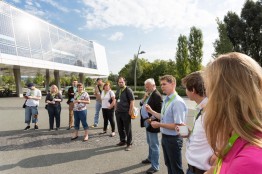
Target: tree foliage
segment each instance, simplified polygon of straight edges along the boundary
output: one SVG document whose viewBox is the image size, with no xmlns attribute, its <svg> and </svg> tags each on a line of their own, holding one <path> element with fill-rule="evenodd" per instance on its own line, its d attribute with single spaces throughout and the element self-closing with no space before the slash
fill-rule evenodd
<svg viewBox="0 0 262 174">
<path fill-rule="evenodd" d="M 178 42 L 176 56 L 176 61 L 177 79 L 177 83 L 180 84 L 181 79 L 187 75 L 189 71 L 189 65 L 188 56 L 189 58 L 188 49 L 188 44 L 187 37 L 183 35 L 180 35 L 178 39 Z"/>
<path fill-rule="evenodd" d="M 217 57 L 218 55 L 230 52 L 234 51 L 233 50 L 233 46 L 228 36 L 227 35 L 227 29 L 226 24 L 221 21 L 218 18 L 217 21 L 218 27 L 217 27 L 219 35 L 219 38 L 215 40 L 215 42 L 213 43 L 215 51 L 213 54 L 213 57 Z"/>
<path fill-rule="evenodd" d="M 45 77 L 39 72 L 38 71 L 36 75 L 33 80 L 33 81 L 35 84 L 40 86 L 41 84 L 42 86 L 45 79 Z"/>
<path fill-rule="evenodd" d="M 190 31 L 190 33 L 188 41 L 189 59 L 188 58 L 189 64 L 189 70 L 190 72 L 194 72 L 201 69 L 201 66 L 203 54 L 202 47 L 203 49 L 203 35 L 201 30 L 196 28 L 197 27 L 192 27 Z"/>
<path fill-rule="evenodd" d="M 247 0 L 245 3 L 243 8 L 241 12 L 241 16 L 239 17 L 236 13 L 232 12 L 228 12 L 226 16 L 224 18 L 224 23 L 226 28 L 226 32 L 229 39 L 232 44 L 233 48 L 233 51 L 241 52 L 246 54 L 250 56 L 255 59 L 258 63 L 262 64 L 262 1 L 257 1 L 255 2 L 251 0 Z M 221 53 L 217 51 L 215 54 L 219 54 Z M 223 39 L 219 38 L 220 42 Z"/>
</svg>

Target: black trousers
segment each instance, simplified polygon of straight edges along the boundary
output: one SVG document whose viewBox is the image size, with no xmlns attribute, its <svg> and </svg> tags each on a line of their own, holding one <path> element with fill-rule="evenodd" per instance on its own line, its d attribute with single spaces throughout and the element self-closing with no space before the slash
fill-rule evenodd
<svg viewBox="0 0 262 174">
<path fill-rule="evenodd" d="M 103 130 L 106 131 L 107 131 L 108 122 L 109 120 L 112 130 L 112 132 L 115 132 L 115 128 L 114 113 L 114 108 L 110 109 L 104 108 L 102 108 L 103 117 L 104 121 L 104 126 Z"/>
<path fill-rule="evenodd" d="M 182 156 L 181 152 L 183 144 L 183 140 L 179 135 L 175 136 L 173 136 L 162 134 L 162 146 L 164 157 L 165 165 L 166 165 L 168 170 L 168 174 L 184 174 L 182 166 Z"/>
<path fill-rule="evenodd" d="M 56 128 L 60 128 L 60 120 L 61 106 L 59 105 L 48 105 L 49 122 L 49 128 L 52 129 L 53 129 L 54 125 L 54 119 L 55 117 L 56 124 Z"/>
<path fill-rule="evenodd" d="M 122 142 L 126 142 L 128 146 L 132 144 L 132 132 L 131 121 L 131 117 L 128 112 L 115 112 L 117 122 L 118 130 L 120 138 L 121 143 Z"/>
</svg>

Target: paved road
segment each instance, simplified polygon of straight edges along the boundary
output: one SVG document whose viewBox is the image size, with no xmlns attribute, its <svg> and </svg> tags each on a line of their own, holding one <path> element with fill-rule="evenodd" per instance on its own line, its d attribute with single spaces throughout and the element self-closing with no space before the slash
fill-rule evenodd
<svg viewBox="0 0 262 174">
<path fill-rule="evenodd" d="M 141 161 L 147 157 L 148 151 L 145 135 L 145 130 L 139 127 L 139 119 L 132 120 L 134 145 L 131 151 L 124 151 L 124 147 L 118 147 L 114 145 L 119 142 L 118 132 L 116 137 L 109 137 L 109 133 L 105 135 L 99 135 L 102 130 L 103 120 L 100 118 L 99 128 L 89 129 L 89 138 L 88 142 L 82 142 L 83 129 L 80 133 L 80 138 L 74 142 L 70 140 L 72 131 L 66 130 L 68 122 L 68 108 L 64 100 L 62 105 L 61 120 L 61 130 L 57 131 L 48 131 L 48 116 L 47 112 L 44 108 L 44 99 L 41 100 L 39 110 L 39 130 L 36 131 L 32 129 L 27 131 L 23 131 L 25 126 L 24 121 L 24 109 L 21 108 L 24 100 L 20 98 L 0 98 L 0 115 L 1 119 L 0 126 L 0 174 L 50 174 L 57 173 L 70 174 L 76 173 L 99 174 L 143 174 L 151 166 L 141 164 Z M 92 126 L 95 107 L 95 102 L 93 99 L 88 107 L 88 124 Z M 161 149 L 160 158 L 160 173 L 167 173 Z M 194 103 L 184 98 L 190 109 L 190 115 L 193 114 Z M 187 164 L 183 156 L 183 165 L 185 170 Z M 188 117 L 189 124 L 192 124 L 192 117 Z M 138 100 L 136 104 L 138 107 Z M 184 155 L 184 147 L 183 152 Z"/>
</svg>

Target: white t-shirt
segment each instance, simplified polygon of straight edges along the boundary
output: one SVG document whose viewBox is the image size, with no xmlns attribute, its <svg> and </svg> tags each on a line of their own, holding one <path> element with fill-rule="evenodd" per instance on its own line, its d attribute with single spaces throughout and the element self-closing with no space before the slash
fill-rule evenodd
<svg viewBox="0 0 262 174">
<path fill-rule="evenodd" d="M 210 158 L 214 153 L 207 140 L 206 135 L 204 128 L 203 120 L 204 114 L 202 114 L 195 122 L 194 128 L 187 142 L 186 149 L 186 157 L 188 164 L 202 170 L 209 170 L 211 166 L 210 166 L 209 162 Z M 199 111 L 203 108 L 202 106 L 207 102 L 207 98 L 206 98 L 198 105 L 197 110 Z"/>
<path fill-rule="evenodd" d="M 42 95 L 41 96 L 41 91 L 39 89 L 35 88 L 34 90 L 30 89 L 27 90 L 26 95 L 26 96 L 41 97 Z M 39 106 L 39 100 L 35 99 L 27 99 L 26 104 L 26 106 Z"/>
<path fill-rule="evenodd" d="M 111 90 L 109 90 L 109 91 L 105 93 L 104 89 L 101 94 L 102 104 L 102 108 L 108 108 L 111 104 L 109 102 L 110 98 L 115 97 L 115 95 L 113 91 Z"/>
</svg>

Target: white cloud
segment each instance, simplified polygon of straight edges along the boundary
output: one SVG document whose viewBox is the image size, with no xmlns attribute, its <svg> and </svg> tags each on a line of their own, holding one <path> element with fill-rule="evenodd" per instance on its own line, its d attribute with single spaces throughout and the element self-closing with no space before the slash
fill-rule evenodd
<svg viewBox="0 0 262 174">
<path fill-rule="evenodd" d="M 41 0 L 41 1 L 51 5 L 52 6 L 61 11 L 67 13 L 70 11 L 69 9 L 63 6 L 62 6 L 61 2 L 60 4 L 56 2 L 53 0 Z"/>
<path fill-rule="evenodd" d="M 40 16 L 41 17 L 45 17 L 46 19 L 46 15 L 47 16 L 45 12 L 43 11 L 42 10 L 30 5 L 25 5 L 25 8 L 27 12 L 33 15 Z"/>
<path fill-rule="evenodd" d="M 165 0 L 164 2 L 161 0 L 134 0 L 130 1 L 122 0 L 109 0 L 105 1 L 93 0 L 82 0 L 91 10 L 86 11 L 86 21 L 87 19 L 86 27 L 91 29 L 96 28 L 105 28 L 117 26 L 130 26 L 146 30 L 152 28 L 183 28 L 194 25 L 201 25 L 205 26 L 211 23 L 214 18 L 213 14 L 208 12 L 208 11 L 197 8 L 197 1 L 191 0 Z M 203 17 L 205 17 L 205 21 L 203 23 Z"/>
<path fill-rule="evenodd" d="M 21 1 L 19 0 L 13 0 L 14 3 L 21 3 Z"/>
<path fill-rule="evenodd" d="M 122 32 L 117 32 L 115 33 L 108 38 L 108 40 L 114 41 L 121 40 L 122 40 L 122 39 L 124 35 Z"/>
</svg>

